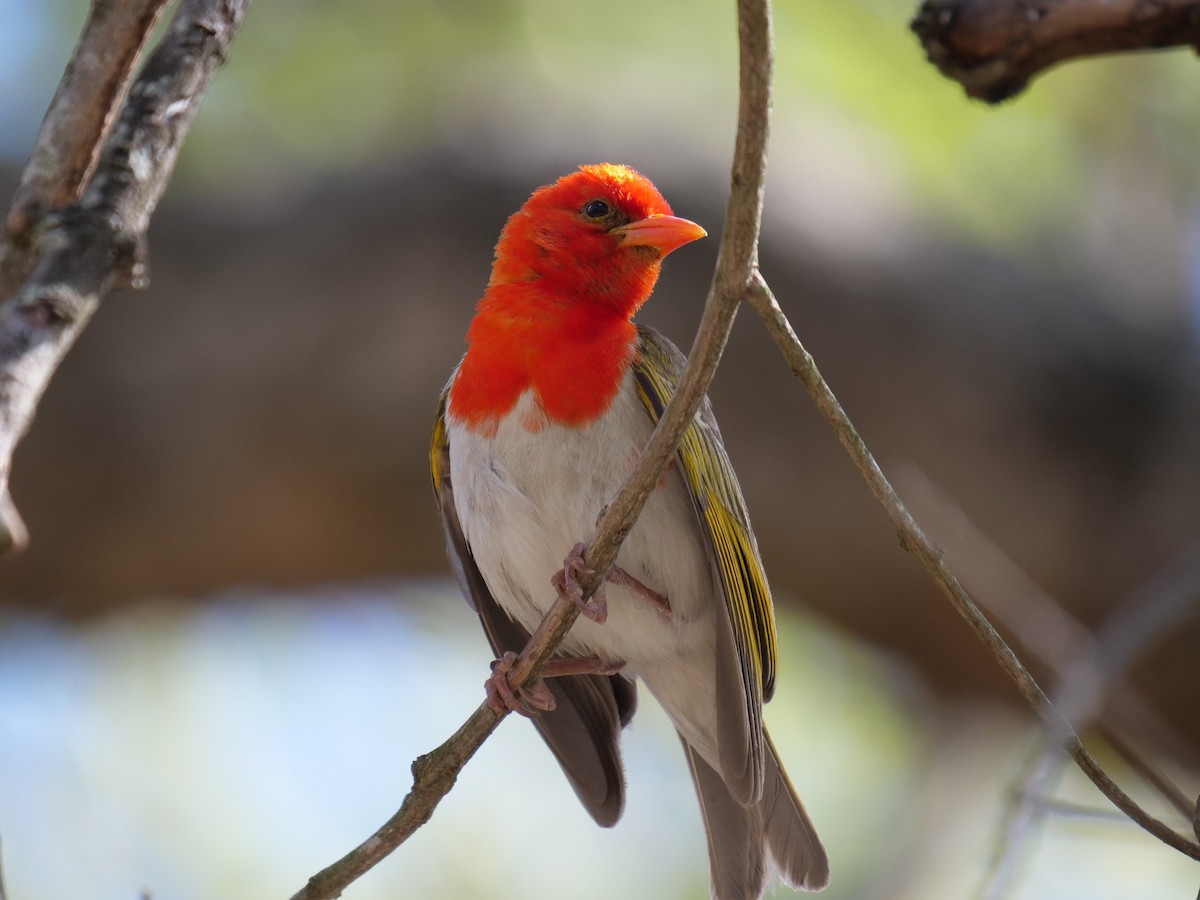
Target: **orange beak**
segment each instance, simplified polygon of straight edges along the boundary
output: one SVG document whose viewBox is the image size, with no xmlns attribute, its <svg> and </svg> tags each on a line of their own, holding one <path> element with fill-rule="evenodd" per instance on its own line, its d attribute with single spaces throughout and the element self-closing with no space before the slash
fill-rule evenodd
<svg viewBox="0 0 1200 900">
<path fill-rule="evenodd" d="M 699 225 L 689 220 L 671 215 L 655 214 L 644 219 L 611 229 L 609 233 L 618 236 L 622 246 L 650 246 L 658 249 L 663 257 L 685 244 L 706 236 L 707 232 Z"/>
</svg>

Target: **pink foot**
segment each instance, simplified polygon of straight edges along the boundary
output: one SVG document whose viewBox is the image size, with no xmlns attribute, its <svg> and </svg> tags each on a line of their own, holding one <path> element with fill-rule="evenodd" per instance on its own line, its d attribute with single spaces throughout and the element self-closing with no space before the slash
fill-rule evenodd
<svg viewBox="0 0 1200 900">
<path fill-rule="evenodd" d="M 544 678 L 586 674 L 615 675 L 624 668 L 624 661 L 606 662 L 594 656 L 552 659 L 545 665 L 541 679 L 516 691 L 509 682 L 509 674 L 519 658 L 517 653 L 509 651 L 491 664 L 492 675 L 485 681 L 485 690 L 488 704 L 498 713 L 515 712 L 528 717 L 532 717 L 543 711 L 552 711 L 555 707 L 555 699 L 545 683 Z"/>
<path fill-rule="evenodd" d="M 600 624 L 605 623 L 607 616 L 607 603 L 603 583 L 598 587 L 589 601 L 584 601 L 583 592 L 578 580 L 579 576 L 591 574 L 594 570 L 588 567 L 584 559 L 585 544 L 578 542 L 564 561 L 563 569 L 552 577 L 551 581 L 559 593 L 573 600 L 584 616 Z M 618 566 L 612 564 L 606 577 L 606 582 L 626 587 L 647 602 L 666 619 L 673 620 L 673 612 L 667 598 L 650 588 Z"/>
<path fill-rule="evenodd" d="M 572 600 L 578 607 L 582 615 L 600 624 L 605 622 L 607 615 L 607 605 L 602 583 L 596 590 L 590 600 L 584 601 L 583 592 L 578 580 L 579 576 L 591 574 L 594 570 L 587 566 L 583 555 L 587 545 L 578 542 L 564 561 L 563 568 L 552 577 L 551 582 L 560 594 Z"/>
<path fill-rule="evenodd" d="M 538 712 L 554 710 L 555 700 L 544 681 L 540 679 L 532 685 L 526 685 L 515 692 L 509 682 L 509 674 L 519 658 L 517 653 L 508 650 L 500 659 L 491 662 L 492 673 L 485 682 L 485 689 L 488 705 L 498 713 L 515 712 L 528 717 L 534 717 Z"/>
</svg>

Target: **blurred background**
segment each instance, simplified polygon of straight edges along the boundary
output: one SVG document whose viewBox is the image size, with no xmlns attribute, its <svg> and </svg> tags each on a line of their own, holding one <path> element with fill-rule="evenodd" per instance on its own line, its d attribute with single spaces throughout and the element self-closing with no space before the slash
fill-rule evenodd
<svg viewBox="0 0 1200 900">
<path fill-rule="evenodd" d="M 679 213 L 702 223 L 714 237 L 673 256 L 642 319 L 689 347 L 718 246 L 736 108 L 736 25 L 728 0 L 590 5 L 536 0 L 256 2 L 202 110 L 151 232 L 151 289 L 111 297 L 60 370 L 15 461 L 12 492 L 33 536 L 29 551 L 0 565 L 0 841 L 12 900 L 286 897 L 390 816 L 409 785 L 408 763 L 444 739 L 480 700 L 489 656 L 476 620 L 449 580 L 427 473 L 428 437 L 438 393 L 456 360 L 502 224 L 534 188 L 587 161 L 625 161 L 652 177 Z M 929 66 L 906 25 L 915 8 L 890 0 L 776 4 L 777 80 L 761 262 L 786 312 L 902 495 L 1049 689 L 1080 653 L 1134 657 L 1106 716 L 1193 799 L 1200 788 L 1200 628 L 1180 614 L 1147 645 L 1121 644 L 1122 626 L 1172 592 L 1197 605 L 1175 568 L 1200 535 L 1200 121 L 1195 57 L 1182 51 L 1072 64 L 998 110 L 973 103 Z M 742 313 L 711 394 L 746 495 L 778 603 L 785 659 L 768 723 L 833 857 L 832 898 L 1194 898 L 1198 869 L 1121 818 L 1069 768 L 1036 784 L 1033 720 L 979 643 L 897 543 L 893 532 L 752 314 Z M 612 832 L 595 829 L 527 723 L 506 721 L 418 837 L 349 890 L 347 897 L 707 897 L 707 863 L 696 804 L 670 727 L 648 700 L 626 738 L 630 791 L 626 819 Z M 0 185 L 9 196 L 87 10 L 83 0 L 0 0 Z M 1101 761 L 1172 827 L 1188 827 L 1100 740 Z M 1014 830 L 1005 818 L 1019 797 L 1036 807 L 1037 823 Z"/>
</svg>

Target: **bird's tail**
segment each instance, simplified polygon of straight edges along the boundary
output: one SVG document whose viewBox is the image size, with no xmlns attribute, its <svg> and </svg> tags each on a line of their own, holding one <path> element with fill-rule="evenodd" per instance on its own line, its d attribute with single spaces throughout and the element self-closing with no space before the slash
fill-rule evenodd
<svg viewBox="0 0 1200 900">
<path fill-rule="evenodd" d="M 781 765 L 777 752 L 769 737 L 764 735 L 769 752 L 765 758 L 763 798 L 755 805 L 743 806 L 733 796 L 718 773 L 684 740 L 685 751 L 701 805 L 709 849 L 713 900 L 758 900 L 767 889 L 770 873 L 767 864 L 768 853 L 780 878 L 790 887 L 800 890 L 816 891 L 825 887 L 829 879 L 828 858 L 812 823 Z"/>
</svg>

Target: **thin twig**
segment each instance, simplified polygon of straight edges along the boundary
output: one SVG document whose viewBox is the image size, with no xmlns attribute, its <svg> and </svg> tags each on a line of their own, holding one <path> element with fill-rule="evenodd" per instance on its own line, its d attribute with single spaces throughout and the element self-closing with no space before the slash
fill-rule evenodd
<svg viewBox="0 0 1200 900">
<path fill-rule="evenodd" d="M 222 63 L 250 0 L 184 0 L 167 32 L 133 84 L 93 176 L 79 200 L 48 216 L 34 236 L 35 267 L 20 289 L 0 306 L 0 554 L 19 545 L 25 531 L 7 493 L 13 452 L 31 424 L 38 403 L 56 369 L 105 296 L 122 287 L 142 287 L 147 281 L 143 250 L 149 220 L 170 179 L 180 147 L 215 70 Z"/>
<path fill-rule="evenodd" d="M 505 716 L 483 703 L 454 734 L 434 750 L 417 758 L 412 765 L 413 785 L 398 811 L 370 837 L 343 857 L 311 877 L 303 888 L 295 894 L 292 900 L 314 900 L 339 897 L 347 886 L 359 878 L 392 852 L 429 819 L 439 802 L 452 788 L 460 771 L 502 720 Z"/>
<path fill-rule="evenodd" d="M 1106 640 L 1099 639 L 1081 622 L 1072 616 L 984 535 L 959 507 L 919 470 L 905 466 L 897 479 L 931 531 L 943 536 L 943 548 L 975 588 L 978 601 L 1034 656 L 1052 670 L 1058 681 L 1054 694 L 1056 705 L 1078 731 L 1092 725 L 1106 695 L 1112 702 L 1108 715 L 1114 724 L 1099 723 L 1100 734 L 1185 817 L 1191 816 L 1190 802 L 1171 781 L 1120 737 L 1116 721 L 1139 733 L 1155 732 L 1163 742 L 1179 744 L 1181 739 L 1123 676 L 1123 670 L 1160 634 L 1188 613 L 1187 600 L 1200 590 L 1200 572 L 1196 569 L 1197 552 L 1193 548 L 1146 585 L 1133 593 L 1114 617 L 1121 626 L 1105 628 Z M 1030 832 L 1047 808 L 1032 801 L 1048 784 L 1038 773 L 1056 771 L 1063 751 L 1048 733 L 1043 732 L 1039 752 L 1018 781 L 1024 783 L 1001 830 L 982 894 L 989 898 L 1006 897 Z"/>
<path fill-rule="evenodd" d="M 1016 880 L 1025 849 L 1032 840 L 1035 829 L 1041 824 L 1047 810 L 1041 802 L 1051 789 L 1051 784 L 1061 776 L 1066 759 L 1058 750 L 1049 732 L 1040 731 L 1029 755 L 1021 782 L 1023 787 L 1013 792 L 1000 832 L 1002 837 L 995 848 L 979 895 L 987 900 L 1001 900 L 1009 894 Z M 1057 752 L 1047 754 L 1048 746 Z"/>
<path fill-rule="evenodd" d="M 1074 662 L 1089 656 L 1104 657 L 1104 652 L 1096 650 L 1097 637 L 1040 586 L 982 532 L 942 489 L 915 467 L 905 466 L 897 472 L 897 482 L 928 528 L 940 539 L 944 550 L 974 589 L 976 600 L 1034 657 L 1052 669 L 1061 682 Z M 1166 745 L 1180 755 L 1195 751 L 1138 693 L 1119 672 L 1112 673 L 1109 691 L 1116 722 L 1133 733 L 1152 735 L 1155 742 Z M 1063 711 L 1080 728 L 1075 711 Z"/>
<path fill-rule="evenodd" d="M 1166 844 L 1192 858 L 1200 861 L 1200 845 L 1170 828 L 1141 808 L 1108 776 L 1082 744 L 1071 725 L 1050 702 L 1043 690 L 945 565 L 942 551 L 925 535 L 904 506 L 818 370 L 813 359 L 800 342 L 765 281 L 757 277 L 748 298 L 793 370 L 833 429 L 896 530 L 901 546 L 915 554 L 958 612 L 965 619 L 1021 693 L 1077 765 L 1109 799 L 1131 819 Z"/>
<path fill-rule="evenodd" d="M 1118 52 L 1200 44 L 1200 2 L 1196 0 L 1037 0 L 925 0 L 910 26 L 925 46 L 928 57 L 944 75 L 959 82 L 970 96 L 996 104 L 1021 92 L 1035 75 L 1065 60 Z"/>
<path fill-rule="evenodd" d="M 1122 758 L 1127 764 L 1162 796 L 1181 815 L 1189 822 L 1195 812 L 1196 804 L 1170 778 L 1154 761 L 1149 759 L 1122 734 L 1118 731 L 1101 724 L 1098 728 L 1101 736 Z"/>
<path fill-rule="evenodd" d="M 1200 611 L 1194 599 L 1200 595 L 1200 542 L 1184 552 L 1182 556 L 1129 596 L 1098 636 L 1063 607 L 984 534 L 950 497 L 914 466 L 901 467 L 896 478 L 905 495 L 974 592 L 977 602 L 1033 656 L 1051 669 L 1058 680 L 1055 703 L 1077 731 L 1091 726 L 1093 714 L 1087 709 L 1065 704 L 1062 698 L 1081 693 L 1069 683 L 1078 678 L 1108 700 L 1104 721 L 1098 723 L 1104 737 L 1122 731 L 1140 735 L 1184 757 L 1196 752 L 1140 693 L 1124 674 L 1135 658 L 1147 651 L 1149 644 L 1189 615 Z M 1176 787 L 1163 795 L 1176 807 L 1182 794 Z"/>
<path fill-rule="evenodd" d="M 591 572 L 579 578 L 585 600 L 600 585 L 659 478 L 677 451 L 683 434 L 694 418 L 713 377 L 736 313 L 756 272 L 771 95 L 772 37 L 769 0 L 739 0 L 739 114 L 725 227 L 717 263 L 699 329 L 679 385 L 632 472 L 600 518 L 584 556 Z M 291 900 L 329 900 L 394 850 L 422 825 L 452 786 L 461 769 L 504 716 L 483 704 L 454 736 L 413 764 L 414 784 L 398 812 L 359 847 L 312 877 Z M 508 674 L 514 690 L 533 681 L 580 613 L 576 603 L 559 596 Z"/>
<path fill-rule="evenodd" d="M 1065 699 L 1087 712 L 1098 705 L 1109 685 L 1124 674 L 1138 657 L 1188 619 L 1200 614 L 1200 540 L 1195 540 L 1175 558 L 1129 595 L 1115 612 L 1109 616 L 1099 630 L 1090 653 L 1076 664 L 1076 672 L 1068 672 L 1061 689 Z"/>
</svg>

